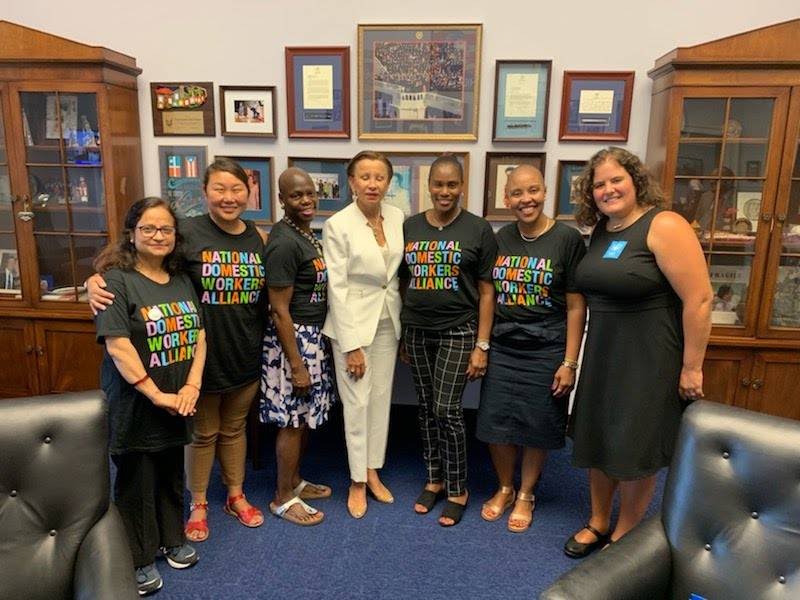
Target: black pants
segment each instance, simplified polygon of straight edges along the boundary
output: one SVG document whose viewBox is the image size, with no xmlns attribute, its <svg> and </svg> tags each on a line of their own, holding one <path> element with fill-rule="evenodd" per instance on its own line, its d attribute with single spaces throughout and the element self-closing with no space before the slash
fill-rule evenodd
<svg viewBox="0 0 800 600">
<path fill-rule="evenodd" d="M 185 539 L 183 528 L 184 450 L 182 445 L 155 452 L 132 452 L 111 456 L 117 470 L 114 486 L 115 502 L 121 514 L 128 537 L 135 567 L 140 567 L 153 563 L 160 546 L 171 547 L 183 544 Z"/>
</svg>

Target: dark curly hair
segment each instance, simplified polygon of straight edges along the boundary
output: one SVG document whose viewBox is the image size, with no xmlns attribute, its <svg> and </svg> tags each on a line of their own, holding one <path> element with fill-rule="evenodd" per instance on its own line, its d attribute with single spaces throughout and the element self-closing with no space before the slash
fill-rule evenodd
<svg viewBox="0 0 800 600">
<path fill-rule="evenodd" d="M 594 172 L 597 167 L 608 160 L 613 160 L 626 170 L 633 180 L 637 201 L 640 206 L 653 206 L 666 207 L 666 199 L 660 187 L 639 158 L 632 153 L 622 148 L 611 146 L 598 152 L 590 158 L 581 174 L 576 181 L 572 189 L 572 200 L 577 206 L 575 217 L 578 224 L 582 226 L 593 226 L 603 217 L 595 202 L 593 192 L 593 184 Z"/>
<path fill-rule="evenodd" d="M 137 251 L 132 241 L 135 229 L 142 216 L 148 209 L 160 207 L 166 209 L 171 216 L 176 226 L 175 241 L 175 248 L 164 258 L 163 265 L 165 270 L 171 275 L 180 271 L 183 265 L 182 240 L 178 226 L 177 217 L 168 202 L 158 197 L 147 197 L 133 203 L 127 212 L 124 222 L 124 228 L 118 240 L 102 249 L 93 262 L 93 266 L 96 272 L 102 273 L 114 268 L 129 271 L 134 270 L 137 262 Z"/>
</svg>

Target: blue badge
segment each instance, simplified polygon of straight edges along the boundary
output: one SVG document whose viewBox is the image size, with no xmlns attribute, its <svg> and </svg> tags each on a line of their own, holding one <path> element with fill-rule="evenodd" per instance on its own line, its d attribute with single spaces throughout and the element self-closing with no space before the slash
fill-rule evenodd
<svg viewBox="0 0 800 600">
<path fill-rule="evenodd" d="M 689 600 L 706 600 L 706 598 L 694 593 L 691 593 L 689 597 Z"/>
<path fill-rule="evenodd" d="M 612 241 L 609 245 L 603 256 L 604 259 L 618 259 L 621 255 L 628 242 L 624 240 L 618 240 L 616 241 Z"/>
</svg>

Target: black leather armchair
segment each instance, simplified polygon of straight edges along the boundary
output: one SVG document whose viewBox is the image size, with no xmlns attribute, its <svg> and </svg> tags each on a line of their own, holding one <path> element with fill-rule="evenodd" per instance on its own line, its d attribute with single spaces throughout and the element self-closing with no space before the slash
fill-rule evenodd
<svg viewBox="0 0 800 600">
<path fill-rule="evenodd" d="M 0 400 L 0 598 L 53 600 L 67 598 L 120 600 L 138 598 L 131 556 L 122 522 L 115 506 L 109 502 L 109 469 L 107 447 L 107 418 L 102 392 L 95 391 L 59 395 Z"/>
<path fill-rule="evenodd" d="M 690 599 L 692 594 L 710 600 L 800 599 L 800 423 L 701 400 L 689 407 L 684 415 L 676 451 L 667 480 L 661 514 L 645 521 L 616 543 L 590 557 L 555 582 L 539 597 L 544 600 L 623 600 Z"/>
</svg>

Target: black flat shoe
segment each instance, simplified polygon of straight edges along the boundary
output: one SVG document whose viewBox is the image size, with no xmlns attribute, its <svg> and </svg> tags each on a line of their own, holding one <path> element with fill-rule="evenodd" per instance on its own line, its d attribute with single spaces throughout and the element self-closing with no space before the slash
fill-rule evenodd
<svg viewBox="0 0 800 600">
<path fill-rule="evenodd" d="M 466 508 L 466 504 L 461 504 L 448 500 L 445 505 L 439 518 L 447 518 L 452 520 L 454 522 L 446 524 L 438 521 L 440 526 L 445 527 L 451 527 L 459 523 L 462 518 Z"/>
<path fill-rule="evenodd" d="M 567 541 L 564 547 L 564 553 L 571 558 L 583 558 L 591 553 L 595 550 L 603 547 L 609 543 L 610 536 L 610 532 L 602 533 L 587 523 L 583 528 L 588 530 L 595 535 L 597 539 L 593 542 L 583 543 L 577 541 L 575 535 L 571 536 Z"/>
<path fill-rule="evenodd" d="M 418 514 L 428 514 L 438 501 L 444 497 L 445 497 L 445 492 L 443 488 L 438 491 L 437 493 L 427 489 L 424 489 L 415 501 L 415 503 L 423 506 L 426 510 L 423 512 L 414 511 Z"/>
</svg>

